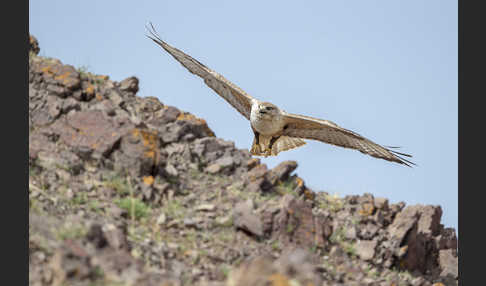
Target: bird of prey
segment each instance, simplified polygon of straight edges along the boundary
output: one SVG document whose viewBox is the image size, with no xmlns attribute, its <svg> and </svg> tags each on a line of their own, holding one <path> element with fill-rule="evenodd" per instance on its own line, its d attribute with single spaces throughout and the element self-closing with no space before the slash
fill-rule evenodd
<svg viewBox="0 0 486 286">
<path fill-rule="evenodd" d="M 160 46 L 170 54 L 190 72 L 202 78 L 206 84 L 231 105 L 249 121 L 255 137 L 249 153 L 256 156 L 275 156 L 281 152 L 302 146 L 306 143 L 303 139 L 311 139 L 346 148 L 354 149 L 374 157 L 410 166 L 415 164 L 401 156 L 411 157 L 411 155 L 398 152 L 390 149 L 399 147 L 381 146 L 352 131 L 345 129 L 330 121 L 289 113 L 268 102 L 261 101 L 251 96 L 221 75 L 187 54 L 163 41 L 151 23 L 150 27 L 146 27 L 151 35 L 145 35 Z"/>
</svg>

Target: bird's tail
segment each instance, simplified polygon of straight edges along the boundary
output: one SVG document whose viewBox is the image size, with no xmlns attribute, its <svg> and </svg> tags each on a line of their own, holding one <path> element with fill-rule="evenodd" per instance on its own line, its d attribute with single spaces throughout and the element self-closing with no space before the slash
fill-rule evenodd
<svg viewBox="0 0 486 286">
<path fill-rule="evenodd" d="M 275 156 L 280 152 L 292 149 L 297 148 L 306 144 L 307 143 L 303 140 L 299 138 L 290 137 L 286 136 L 280 136 L 275 142 L 272 147 L 271 154 L 273 156 Z"/>
<path fill-rule="evenodd" d="M 271 150 L 265 149 L 267 150 L 262 150 L 260 145 L 256 144 L 256 139 L 254 139 L 250 152 L 252 155 L 259 156 L 276 156 L 280 152 L 292 149 L 297 148 L 306 144 L 306 143 L 303 139 L 285 136 L 281 135 L 276 141 L 271 144 Z"/>
</svg>

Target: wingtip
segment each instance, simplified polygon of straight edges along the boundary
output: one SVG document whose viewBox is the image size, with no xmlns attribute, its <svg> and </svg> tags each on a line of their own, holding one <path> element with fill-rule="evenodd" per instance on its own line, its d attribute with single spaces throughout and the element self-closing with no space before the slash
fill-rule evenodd
<svg viewBox="0 0 486 286">
<path fill-rule="evenodd" d="M 400 156 L 395 154 L 395 156 L 399 159 L 395 162 L 399 162 L 397 163 L 403 164 L 411 168 L 412 168 L 412 164 L 414 166 L 418 166 L 417 164 Z M 407 157 L 412 157 L 411 155 L 405 154 L 409 156 Z M 394 151 L 393 153 L 395 153 Z"/>
<path fill-rule="evenodd" d="M 401 164 L 408 166 L 408 167 L 417 166 L 417 164 L 413 162 L 402 157 L 403 156 L 410 158 L 414 157 L 413 156 L 409 154 L 404 153 L 393 150 L 390 149 L 392 148 L 396 149 L 402 147 L 394 146 L 383 146 L 387 148 L 386 149 L 396 157 L 394 161 Z"/>
<path fill-rule="evenodd" d="M 148 21 L 145 25 L 147 32 L 151 35 L 145 34 L 146 36 L 154 41 L 158 41 L 156 40 L 162 41 L 161 38 L 158 33 L 151 21 Z"/>
</svg>

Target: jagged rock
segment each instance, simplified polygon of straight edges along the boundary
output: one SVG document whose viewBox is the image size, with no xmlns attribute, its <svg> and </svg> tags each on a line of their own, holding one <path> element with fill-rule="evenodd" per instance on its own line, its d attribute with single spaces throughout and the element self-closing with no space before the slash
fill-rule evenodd
<svg viewBox="0 0 486 286">
<path fill-rule="evenodd" d="M 114 169 L 119 172 L 124 173 L 127 171 L 138 176 L 143 176 L 160 174 L 165 175 L 166 153 L 160 149 L 160 145 L 156 132 L 150 130 L 137 128 L 133 128 L 121 136 L 119 147 L 113 152 L 112 157 L 115 163 Z"/>
<path fill-rule="evenodd" d="M 277 215 L 275 215 L 273 223 L 273 233 L 278 236 L 279 239 L 285 243 L 292 243 L 298 245 L 324 247 L 327 238 L 330 234 L 328 221 L 322 214 L 314 215 L 312 211 L 312 205 L 310 202 L 295 198 L 291 195 L 285 195 L 281 200 L 280 204 L 282 208 Z"/>
<path fill-rule="evenodd" d="M 362 239 L 368 240 L 372 239 L 376 235 L 379 230 L 379 227 L 376 225 L 372 223 L 367 223 L 361 228 L 360 229 L 358 236 Z"/>
<path fill-rule="evenodd" d="M 382 209 L 387 210 L 388 208 L 388 199 L 379 197 L 375 197 L 374 200 L 374 206 L 378 209 Z"/>
<path fill-rule="evenodd" d="M 458 278 L 458 262 L 457 258 L 454 254 L 456 250 L 450 249 L 439 250 L 439 265 L 441 270 L 440 275 L 442 276 L 446 276 L 450 275 L 454 279 Z"/>
<path fill-rule="evenodd" d="M 420 218 L 418 222 L 418 232 L 420 233 L 429 234 L 434 236 L 439 234 L 440 226 L 440 221 L 442 214 L 442 210 L 440 206 L 432 206 L 424 206 L 420 212 Z"/>
<path fill-rule="evenodd" d="M 233 220 L 235 228 L 241 229 L 250 233 L 260 238 L 263 234 L 263 228 L 262 223 L 259 217 L 253 213 L 253 203 L 250 199 L 245 202 L 242 202 L 237 204 L 234 209 L 233 214 Z"/>
<path fill-rule="evenodd" d="M 120 139 L 131 127 L 127 121 L 121 129 L 100 111 L 80 111 L 68 116 L 63 120 L 57 120 L 49 129 L 58 134 L 61 141 L 68 146 L 76 150 L 77 155 L 84 158 L 92 157 L 98 159 L 109 156 L 113 149 Z"/>
<path fill-rule="evenodd" d="M 29 36 L 29 51 L 31 51 L 35 54 L 37 55 L 40 51 L 39 45 L 37 40 L 34 36 L 30 35 Z"/>
<path fill-rule="evenodd" d="M 41 76 L 43 83 L 47 85 L 45 90 L 49 91 L 49 94 L 58 96 L 62 97 L 66 97 L 74 91 L 81 87 L 81 82 L 79 73 L 73 66 L 69 65 L 64 65 L 59 61 L 34 61 L 31 67 L 32 69 L 32 73 L 29 73 L 29 77 L 34 77 L 37 75 Z"/>
<path fill-rule="evenodd" d="M 248 160 L 247 159 L 246 165 L 248 170 L 250 170 L 255 167 L 259 165 L 260 165 L 260 159 L 258 158 L 252 158 Z"/>
<path fill-rule="evenodd" d="M 139 88 L 138 86 L 139 82 L 138 78 L 137 78 L 133 76 L 128 78 L 127 78 L 120 82 L 119 90 L 124 91 L 130 92 L 134 94 L 137 92 L 138 92 Z"/>
<path fill-rule="evenodd" d="M 212 164 L 206 168 L 206 172 L 213 174 L 217 173 L 221 170 L 221 166 L 219 164 L 213 163 L 215 164 Z"/>
<path fill-rule="evenodd" d="M 359 257 L 364 260 L 372 260 L 375 254 L 375 249 L 377 245 L 377 241 L 375 240 L 359 240 L 356 244 L 356 252 Z"/>
<path fill-rule="evenodd" d="M 421 206 L 408 206 L 405 210 L 399 213 L 396 217 L 393 223 L 388 227 L 388 231 L 391 237 L 395 238 L 401 243 L 405 239 L 405 235 L 416 225 L 419 215 L 417 209 Z"/>
<path fill-rule="evenodd" d="M 206 172 L 213 174 L 218 173 L 224 170 L 228 174 L 232 172 L 233 168 L 236 164 L 234 158 L 229 156 L 225 156 L 225 157 L 220 158 L 206 168 Z"/>
<path fill-rule="evenodd" d="M 248 172 L 246 176 L 248 180 L 248 181 L 252 182 L 257 181 L 257 180 L 262 178 L 268 173 L 268 169 L 266 165 L 264 164 L 260 164 L 253 168 Z"/>
<path fill-rule="evenodd" d="M 445 249 L 452 249 L 456 250 L 457 248 L 457 237 L 454 229 L 452 228 L 445 228 L 441 233 L 441 234 L 436 237 L 436 241 L 437 243 L 436 248 L 440 250 Z"/>
<path fill-rule="evenodd" d="M 247 190 L 250 192 L 267 192 L 271 190 L 273 186 L 271 182 L 268 180 L 267 176 L 269 172 L 268 167 L 264 164 L 259 164 L 251 169 L 250 171 L 246 173 L 245 177 L 247 184 Z"/>
<path fill-rule="evenodd" d="M 290 173 L 294 171 L 297 167 L 298 166 L 296 161 L 284 161 L 272 169 L 269 173 L 268 179 L 271 184 L 274 185 L 279 181 L 286 181 L 289 177 Z"/>
<path fill-rule="evenodd" d="M 194 153 L 195 157 L 196 156 L 206 163 L 213 162 L 221 157 L 225 154 L 227 150 L 234 147 L 234 143 L 225 141 L 222 139 L 211 137 L 205 137 L 198 139 L 194 140 L 193 144 L 194 144 L 190 151 Z"/>
<path fill-rule="evenodd" d="M 181 113 L 181 111 L 176 108 L 172 106 L 165 106 L 165 107 L 162 111 L 161 115 L 155 118 L 148 122 L 148 123 L 153 125 L 156 126 L 160 126 L 176 121 L 176 120 Z"/>
<path fill-rule="evenodd" d="M 417 270 L 425 274 L 426 269 L 431 269 L 436 265 L 437 255 L 434 249 L 436 244 L 434 234 L 438 234 L 440 218 L 442 212 L 439 206 L 431 206 L 415 205 L 407 207 L 397 215 L 394 221 L 388 228 L 388 232 L 392 240 L 396 240 L 396 245 L 407 245 L 407 252 L 400 264 L 410 271 Z"/>
</svg>

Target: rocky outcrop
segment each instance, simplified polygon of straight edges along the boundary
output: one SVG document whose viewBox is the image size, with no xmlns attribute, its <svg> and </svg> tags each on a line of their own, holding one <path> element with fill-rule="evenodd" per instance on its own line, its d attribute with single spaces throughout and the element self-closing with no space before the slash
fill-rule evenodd
<svg viewBox="0 0 486 286">
<path fill-rule="evenodd" d="M 35 38 L 30 36 L 29 64 L 29 285 L 415 285 L 458 285 L 457 242 L 455 231 L 440 224 L 442 209 L 438 206 L 392 204 L 385 198 L 378 198 L 370 194 L 340 197 L 309 189 L 295 171 L 299 165 L 294 161 L 285 161 L 270 169 L 247 151 L 235 148 L 234 143 L 217 138 L 203 119 L 162 103 L 154 97 L 141 98 L 137 96 L 139 80 L 132 76 L 120 82 L 62 63 L 58 60 L 38 56 L 39 46 Z"/>
</svg>

